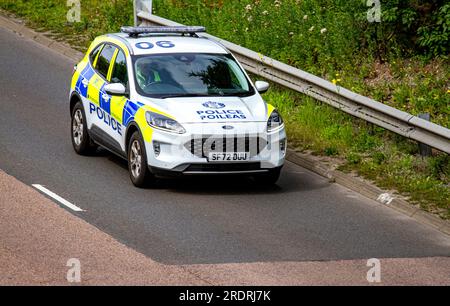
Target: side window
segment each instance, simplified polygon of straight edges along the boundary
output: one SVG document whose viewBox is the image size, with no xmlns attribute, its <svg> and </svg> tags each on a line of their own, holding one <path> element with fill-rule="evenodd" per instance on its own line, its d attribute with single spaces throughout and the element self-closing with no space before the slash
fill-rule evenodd
<svg viewBox="0 0 450 306">
<path fill-rule="evenodd" d="M 119 51 L 116 58 L 111 78 L 111 82 L 114 83 L 121 83 L 126 86 L 127 86 L 128 80 L 127 70 L 126 59 L 124 53 L 121 51 Z"/>
<path fill-rule="evenodd" d="M 89 56 L 91 64 L 94 65 L 95 59 L 98 53 L 99 53 L 103 46 L 103 44 L 98 45 L 94 50 L 93 50 Z"/>
<path fill-rule="evenodd" d="M 100 54 L 97 61 L 96 70 L 105 78 L 107 77 L 109 68 L 111 61 L 112 58 L 116 49 L 117 48 L 106 43 Z"/>
</svg>

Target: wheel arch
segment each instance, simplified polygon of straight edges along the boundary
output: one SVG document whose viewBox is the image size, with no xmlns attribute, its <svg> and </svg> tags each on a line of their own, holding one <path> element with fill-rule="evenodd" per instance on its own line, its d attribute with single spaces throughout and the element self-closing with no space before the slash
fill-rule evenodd
<svg viewBox="0 0 450 306">
<path fill-rule="evenodd" d="M 142 134 L 138 125 L 135 121 L 131 121 L 128 125 L 126 129 L 125 136 L 125 151 L 128 156 L 128 152 L 129 142 L 133 133 L 137 131 L 142 137 Z"/>
<path fill-rule="evenodd" d="M 77 102 L 82 102 L 82 100 L 78 93 L 77 92 L 73 92 L 70 97 L 70 114 L 72 114 L 74 108 Z"/>
</svg>

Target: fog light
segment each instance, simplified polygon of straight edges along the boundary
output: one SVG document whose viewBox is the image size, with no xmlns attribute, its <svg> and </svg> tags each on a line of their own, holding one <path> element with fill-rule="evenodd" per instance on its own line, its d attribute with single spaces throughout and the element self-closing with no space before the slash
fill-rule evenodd
<svg viewBox="0 0 450 306">
<path fill-rule="evenodd" d="M 154 151 L 155 156 L 158 157 L 160 155 L 161 149 L 160 143 L 156 141 L 153 141 L 153 145 Z"/>
<path fill-rule="evenodd" d="M 285 153 L 286 149 L 286 139 L 282 139 L 284 140 L 281 140 L 279 146 L 280 144 L 280 149 L 283 154 Z"/>
</svg>

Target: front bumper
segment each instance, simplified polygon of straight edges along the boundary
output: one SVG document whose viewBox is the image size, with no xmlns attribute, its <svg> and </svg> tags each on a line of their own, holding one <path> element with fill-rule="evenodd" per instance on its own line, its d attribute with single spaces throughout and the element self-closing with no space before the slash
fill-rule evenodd
<svg viewBox="0 0 450 306">
<path fill-rule="evenodd" d="M 257 123 L 244 123 L 232 124 L 234 130 L 226 130 L 222 127 L 229 124 L 183 124 L 188 133 L 180 135 L 156 129 L 153 129 L 152 140 L 145 143 L 149 170 L 158 175 L 184 175 L 207 174 L 254 174 L 267 172 L 271 169 L 283 167 L 286 151 L 286 134 L 284 128 L 278 130 L 271 133 L 266 133 L 266 123 L 259 122 Z M 244 162 L 208 162 L 208 152 L 249 152 L 250 156 L 249 160 Z M 210 143 L 214 143 L 213 148 Z"/>
</svg>

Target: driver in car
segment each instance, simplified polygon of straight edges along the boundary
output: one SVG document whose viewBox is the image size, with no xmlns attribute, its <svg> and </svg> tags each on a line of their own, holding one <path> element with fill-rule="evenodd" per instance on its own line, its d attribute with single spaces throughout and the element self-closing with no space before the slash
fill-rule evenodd
<svg viewBox="0 0 450 306">
<path fill-rule="evenodd" d="M 137 80 L 141 88 L 144 88 L 152 83 L 161 82 L 161 80 L 159 72 L 155 69 L 157 67 L 151 63 L 147 63 L 143 62 L 145 63 L 139 63 L 137 67 Z"/>
</svg>

